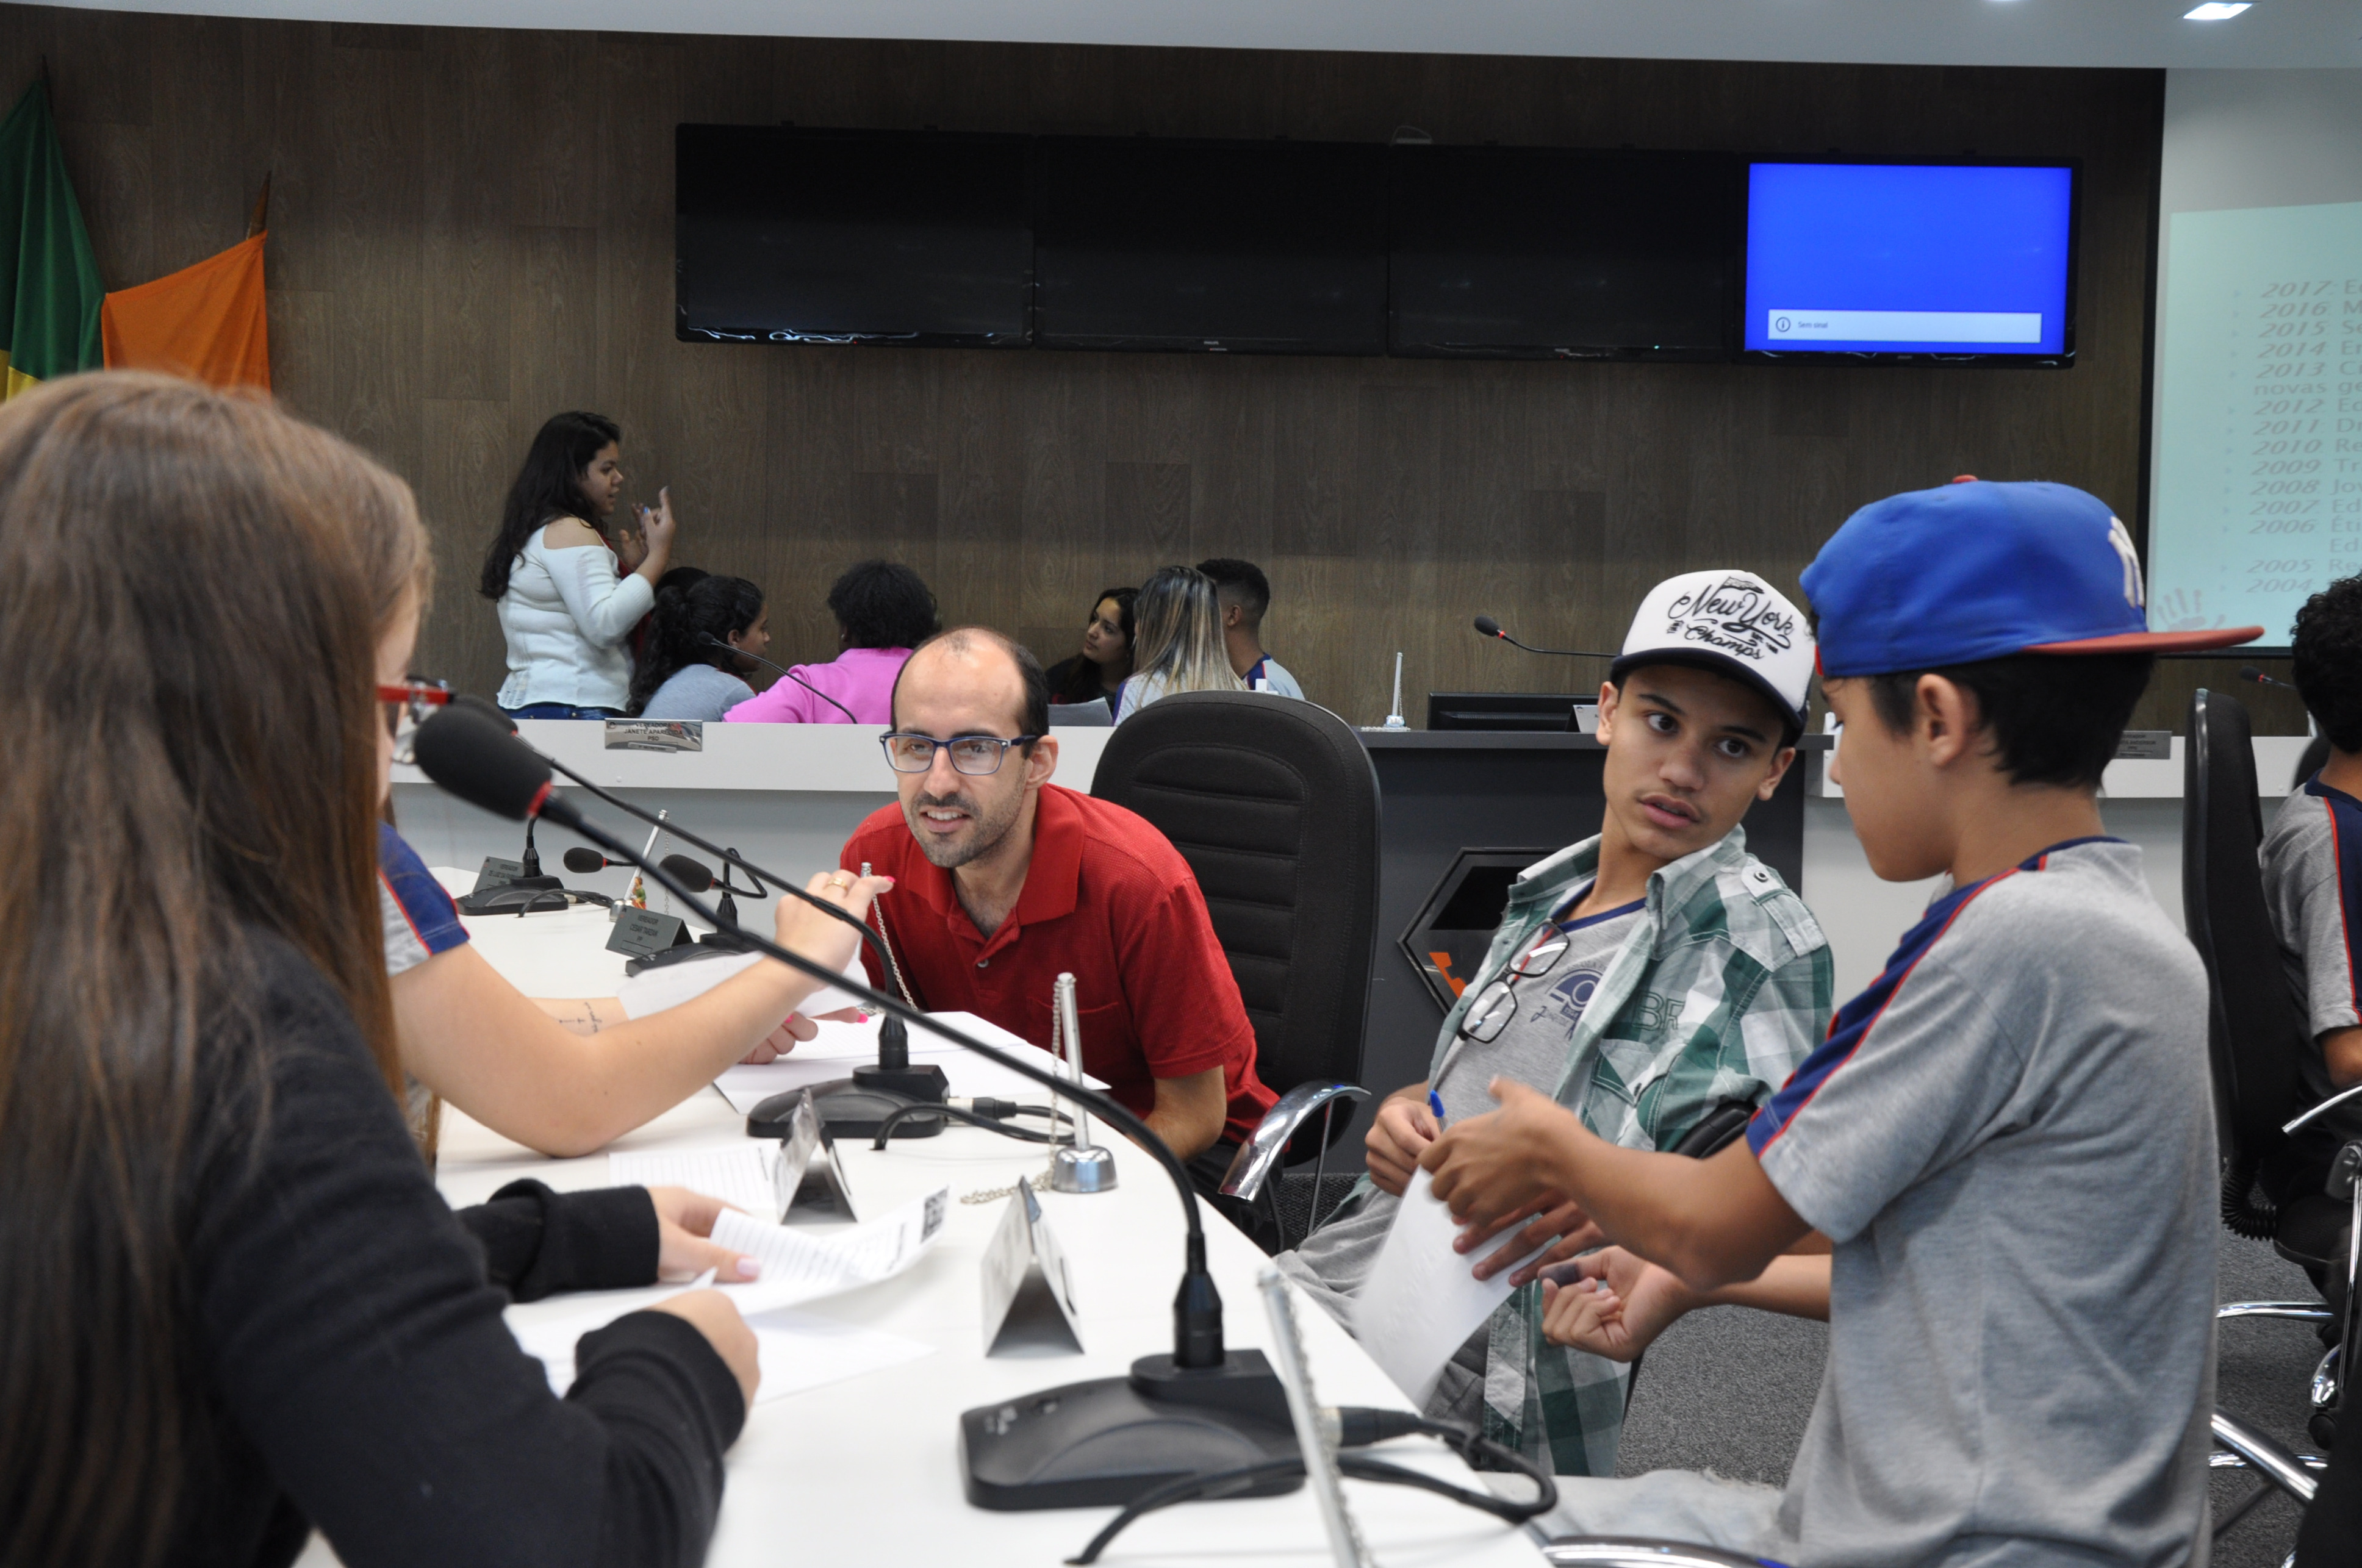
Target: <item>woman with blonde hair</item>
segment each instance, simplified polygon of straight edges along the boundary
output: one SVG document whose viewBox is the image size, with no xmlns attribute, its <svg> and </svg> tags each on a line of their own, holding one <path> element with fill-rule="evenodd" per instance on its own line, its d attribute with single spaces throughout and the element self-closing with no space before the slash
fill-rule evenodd
<svg viewBox="0 0 2362 1568">
<path fill-rule="evenodd" d="M 1242 691 L 1248 689 L 1231 666 L 1213 580 L 1190 567 L 1174 566 L 1157 569 L 1140 588 L 1131 606 L 1137 629 L 1135 673 L 1124 681 L 1116 705 L 1115 721 L 1120 723 L 1163 697 L 1180 692 L 1209 690 Z"/>
<path fill-rule="evenodd" d="M 502 1323 L 506 1296 L 652 1281 L 670 1243 L 641 1189 L 562 1195 L 519 1182 L 467 1220 L 444 1204 L 406 1128 L 380 907 L 378 814 L 410 690 L 378 681 L 381 620 L 410 621 L 427 548 L 406 486 L 343 442 L 255 402 L 157 377 L 99 373 L 61 380 L 0 408 L 0 652 L 17 674 L 0 688 L 0 856 L 40 873 L 0 879 L 0 1562 L 33 1563 L 291 1562 L 315 1524 L 351 1562 L 683 1563 L 701 1556 L 756 1375 L 752 1335 L 718 1292 L 690 1291 L 582 1338 L 565 1401 Z"/>
</svg>

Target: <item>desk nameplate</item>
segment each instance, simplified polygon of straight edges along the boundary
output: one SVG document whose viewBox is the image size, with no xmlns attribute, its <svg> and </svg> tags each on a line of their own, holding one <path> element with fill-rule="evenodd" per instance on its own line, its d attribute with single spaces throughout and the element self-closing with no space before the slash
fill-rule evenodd
<svg viewBox="0 0 2362 1568">
<path fill-rule="evenodd" d="M 1029 1178 L 1020 1177 L 1001 1220 L 982 1256 L 984 1351 L 987 1355 L 1021 1345 L 1081 1352 L 1083 1348 L 1067 1264 L 1049 1228 Z"/>
</svg>

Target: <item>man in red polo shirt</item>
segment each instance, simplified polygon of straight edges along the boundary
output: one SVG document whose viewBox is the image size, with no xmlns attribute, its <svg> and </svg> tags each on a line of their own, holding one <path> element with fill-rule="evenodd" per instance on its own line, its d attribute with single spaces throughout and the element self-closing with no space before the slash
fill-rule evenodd
<svg viewBox="0 0 2362 1568">
<path fill-rule="evenodd" d="M 1159 831 L 1130 811 L 1052 784 L 1059 746 L 1048 734 L 1046 681 L 1032 654 L 996 632 L 969 626 L 941 634 L 914 651 L 896 682 L 887 753 L 897 772 L 899 803 L 872 813 L 844 847 L 840 864 L 894 877 L 896 885 L 872 909 L 900 970 L 898 977 L 865 951 L 872 981 L 931 1010 L 972 1011 L 1043 1047 L 1050 1043 L 1054 977 L 1075 974 L 1083 1065 L 1181 1156 L 1204 1191 L 1219 1184 L 1233 1150 L 1276 1099 L 1254 1073 L 1254 1036 L 1191 869 Z"/>
</svg>

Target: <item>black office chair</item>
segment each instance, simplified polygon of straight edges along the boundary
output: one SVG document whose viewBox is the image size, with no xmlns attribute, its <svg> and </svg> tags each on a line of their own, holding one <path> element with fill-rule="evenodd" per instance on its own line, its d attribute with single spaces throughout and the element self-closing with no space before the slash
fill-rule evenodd
<svg viewBox="0 0 2362 1568">
<path fill-rule="evenodd" d="M 2202 689 L 2192 696 L 2186 745 L 2182 862 L 2185 927 L 2204 965 L 2209 983 L 2209 1050 L 2224 1168 L 2221 1203 L 2223 1222 L 2237 1235 L 2265 1240 L 2323 1286 L 2340 1279 L 2352 1296 L 2346 1233 L 2354 1209 L 2351 1177 L 2333 1191 L 2336 1144 L 2285 1130 L 2311 1109 L 2298 1073 L 2299 1053 L 2312 1048 L 2302 1013 L 2287 978 L 2265 900 L 2257 856 L 2262 827 L 2248 715 L 2236 698 Z M 2336 1348 L 2331 1348 L 2314 1379 L 2314 1437 L 2325 1444 L 2333 1438 L 2340 1395 Z M 2220 1309 L 2219 1318 L 2271 1318 L 2327 1324 L 2334 1312 L 2323 1302 L 2234 1302 Z"/>
<path fill-rule="evenodd" d="M 1350 725 L 1316 704 L 1259 693 L 1198 692 L 1165 697 L 1121 723 L 1101 757 L 1091 792 L 1145 817 L 1175 845 L 1196 876 L 1257 1037 L 1257 1074 L 1282 1097 L 1234 1159 L 1221 1191 L 1252 1204 L 1282 1165 L 1315 1158 L 1315 1221 L 1327 1152 L 1351 1120 L 1335 1117 L 1338 1101 L 1367 1098 L 1358 1078 L 1374 935 L 1379 851 L 1379 793 L 1367 752 Z"/>
</svg>

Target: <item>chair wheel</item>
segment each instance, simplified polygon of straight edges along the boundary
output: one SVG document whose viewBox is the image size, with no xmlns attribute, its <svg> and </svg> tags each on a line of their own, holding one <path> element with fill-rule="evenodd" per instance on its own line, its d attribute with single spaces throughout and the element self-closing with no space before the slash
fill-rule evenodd
<svg viewBox="0 0 2362 1568">
<path fill-rule="evenodd" d="M 2336 1439 L 2337 1423 L 2334 1415 L 2328 1411 L 2318 1411 L 2311 1417 L 2307 1426 L 2308 1434 L 2318 1447 L 2325 1452 L 2333 1449 Z"/>
</svg>

